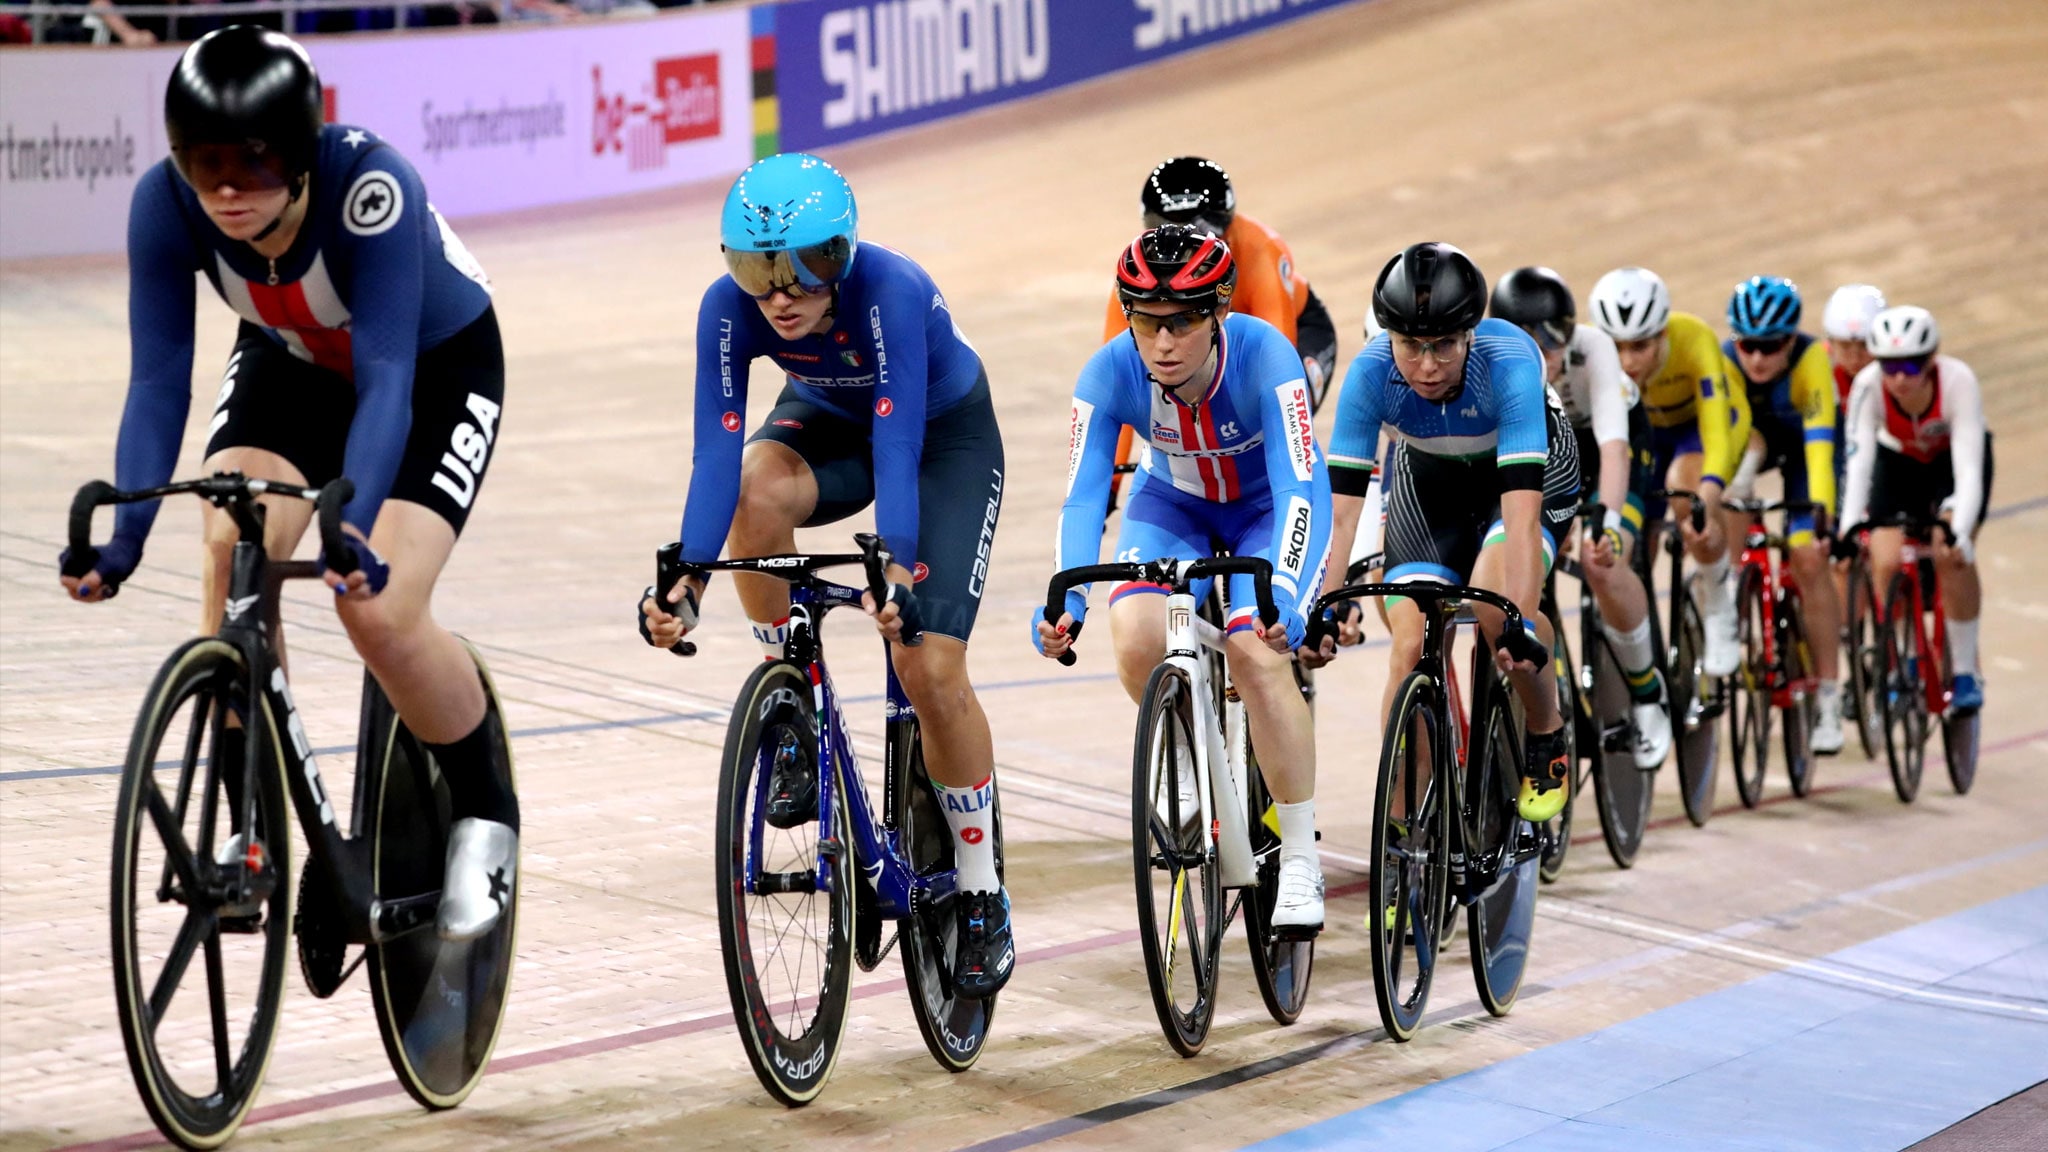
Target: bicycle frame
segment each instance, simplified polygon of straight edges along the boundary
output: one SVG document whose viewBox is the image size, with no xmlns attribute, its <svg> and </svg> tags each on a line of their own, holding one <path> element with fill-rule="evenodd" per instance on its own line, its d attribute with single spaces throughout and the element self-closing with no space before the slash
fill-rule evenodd
<svg viewBox="0 0 2048 1152">
<path fill-rule="evenodd" d="M 1225 888 L 1247 888 L 1258 883 L 1244 807 L 1247 766 L 1241 750 L 1247 745 L 1243 704 L 1233 701 L 1227 705 L 1225 717 L 1215 715 L 1215 687 L 1210 680 L 1210 662 L 1199 655 L 1202 648 L 1221 653 L 1225 650 L 1225 633 L 1199 614 L 1192 590 L 1180 590 L 1169 595 L 1167 602 L 1167 650 L 1164 662 L 1183 671 L 1191 681 L 1196 727 L 1205 737 L 1195 745 L 1200 816 L 1218 855 L 1220 884 Z"/>
<path fill-rule="evenodd" d="M 1761 637 L 1765 667 L 1772 678 L 1772 706 L 1781 709 L 1792 707 L 1794 692 L 1814 692 L 1818 679 L 1796 681 L 1782 675 L 1783 665 L 1777 633 L 1788 595 L 1801 597 L 1802 591 L 1790 564 L 1781 559 L 1779 553 L 1788 546 L 1785 535 L 1770 533 L 1764 520 L 1765 513 L 1774 509 L 1789 513 L 1796 509 L 1785 505 L 1731 502 L 1731 506 L 1746 513 L 1749 519 L 1736 567 L 1738 575 L 1752 571 L 1760 572 L 1765 592 L 1764 603 L 1767 614 Z"/>
<path fill-rule="evenodd" d="M 1947 654 L 1945 613 L 1938 578 L 1931 581 L 1923 580 L 1921 570 L 1923 563 L 1931 560 L 1932 554 L 1927 541 L 1915 538 L 1909 531 L 1901 545 L 1899 572 L 1905 576 L 1914 615 L 1912 626 L 1918 630 L 1922 652 L 1927 654 L 1916 671 L 1931 715 L 1944 715 L 1949 707 L 1950 691 L 1940 671 Z M 1888 593 L 1881 595 L 1872 590 L 1877 601 L 1876 614 L 1880 624 L 1888 625 Z M 1932 624 L 1927 623 L 1931 612 Z"/>
</svg>

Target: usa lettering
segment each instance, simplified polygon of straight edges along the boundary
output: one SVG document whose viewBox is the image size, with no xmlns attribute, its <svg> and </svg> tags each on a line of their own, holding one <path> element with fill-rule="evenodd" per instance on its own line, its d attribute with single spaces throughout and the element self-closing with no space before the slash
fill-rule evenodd
<svg viewBox="0 0 2048 1152">
<path fill-rule="evenodd" d="M 450 450 L 444 454 L 432 481 L 466 510 L 475 496 L 477 480 L 486 466 L 500 409 L 499 405 L 485 397 L 472 393 L 465 404 L 476 423 L 465 422 L 458 424 L 451 435 Z"/>
</svg>

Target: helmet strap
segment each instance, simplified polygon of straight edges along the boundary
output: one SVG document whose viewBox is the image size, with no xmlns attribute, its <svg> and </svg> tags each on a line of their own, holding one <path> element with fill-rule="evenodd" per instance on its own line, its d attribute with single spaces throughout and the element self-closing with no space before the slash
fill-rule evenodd
<svg viewBox="0 0 2048 1152">
<path fill-rule="evenodd" d="M 309 182 L 309 174 L 302 173 L 290 183 L 287 203 L 277 216 L 257 234 L 247 242 L 251 244 L 259 243 L 275 233 L 281 226 L 292 207 L 304 193 Z"/>
</svg>

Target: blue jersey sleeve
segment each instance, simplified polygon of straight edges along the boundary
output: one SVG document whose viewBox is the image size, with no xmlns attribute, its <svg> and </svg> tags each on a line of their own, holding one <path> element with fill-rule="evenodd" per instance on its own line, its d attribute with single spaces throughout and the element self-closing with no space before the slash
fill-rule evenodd
<svg viewBox="0 0 2048 1152">
<path fill-rule="evenodd" d="M 871 429 L 877 529 L 902 565 L 913 568 L 918 555 L 920 515 L 919 475 L 929 404 L 931 363 L 926 340 L 926 312 L 929 299 L 923 287 L 908 277 L 892 277 L 878 286 L 863 321 L 868 327 L 876 361 L 875 406 Z"/>
<path fill-rule="evenodd" d="M 423 233 L 437 228 L 428 210 L 425 187 L 409 164 L 387 146 L 370 151 L 352 175 L 344 219 L 355 211 L 357 202 L 397 190 L 396 223 L 375 231 L 346 228 L 337 236 L 351 247 L 352 355 L 357 398 L 344 455 L 344 472 L 355 484 L 355 495 L 344 511 L 344 519 L 367 535 L 395 479 L 410 434 L 415 367 L 418 354 L 425 277 Z"/>
<path fill-rule="evenodd" d="M 1273 590 L 1281 615 L 1298 614 L 1302 591 L 1319 577 L 1326 547 L 1327 523 L 1319 525 L 1316 510 L 1319 503 L 1327 510 L 1327 499 L 1317 502 L 1318 454 L 1313 427 L 1313 415 L 1301 361 L 1277 331 L 1274 338 L 1260 341 L 1253 350 L 1257 357 L 1248 376 L 1259 394 L 1256 399 L 1264 434 L 1263 451 L 1272 496 L 1273 536 L 1269 552 L 1273 565 Z M 1314 546 L 1319 537 L 1326 541 L 1321 548 Z"/>
<path fill-rule="evenodd" d="M 201 259 L 176 199 L 175 176 L 166 163 L 147 172 L 134 191 L 128 225 L 129 303 L 131 374 L 116 448 L 116 485 L 125 489 L 159 486 L 169 481 L 175 468 L 189 407 L 194 351 L 195 282 Z M 116 511 L 115 534 L 139 554 L 156 516 L 159 502 L 123 505 Z"/>
<path fill-rule="evenodd" d="M 1097 563 L 1111 493 L 1110 488 L 1120 430 L 1126 422 L 1118 403 L 1117 345 L 1111 343 L 1098 350 L 1085 365 L 1076 386 L 1070 420 L 1067 492 L 1060 514 L 1055 564 L 1056 570 Z M 1086 587 L 1069 596 L 1070 611 L 1078 598 L 1085 606 Z"/>
<path fill-rule="evenodd" d="M 749 365 L 754 356 L 744 309 L 756 307 L 728 277 L 722 277 L 705 291 L 698 314 L 694 436 L 691 479 L 679 537 L 685 562 L 700 563 L 718 560 L 729 532 L 739 497 Z"/>
<path fill-rule="evenodd" d="M 1524 490 L 1542 491 L 1549 446 L 1543 359 L 1533 339 L 1501 320 L 1484 320 L 1474 340 L 1473 355 L 1486 355 L 1489 363 L 1489 377 L 1498 407 L 1498 429 L 1496 460 L 1503 491 Z"/>
<path fill-rule="evenodd" d="M 1340 391 L 1335 422 L 1331 437 L 1329 468 L 1332 488 L 1336 493 L 1364 497 L 1376 465 L 1380 435 L 1384 414 L 1385 365 L 1391 361 L 1382 335 L 1355 356 Z"/>
</svg>

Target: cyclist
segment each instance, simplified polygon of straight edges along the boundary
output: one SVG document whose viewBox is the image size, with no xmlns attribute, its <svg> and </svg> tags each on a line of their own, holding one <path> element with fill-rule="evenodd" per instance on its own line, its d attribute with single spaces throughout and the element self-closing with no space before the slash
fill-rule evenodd
<svg viewBox="0 0 2048 1152">
<path fill-rule="evenodd" d="M 1838 288 L 1831 296 L 1823 312 L 1823 326 L 1836 387 L 1837 404 L 1834 465 L 1838 500 L 1846 491 L 1845 471 L 1848 458 L 1847 428 L 1851 422 L 1852 404 L 1858 402 L 1852 389 L 1856 376 L 1872 359 L 1867 347 L 1870 321 L 1887 306 L 1881 290 L 1869 284 L 1849 284 Z M 1856 607 L 1848 602 L 1848 557 L 1838 557 L 1832 567 L 1837 597 L 1846 618 Z M 1845 716 L 1853 712 L 1858 703 L 1853 695 L 1843 697 Z"/>
<path fill-rule="evenodd" d="M 1646 268 L 1625 267 L 1612 270 L 1597 281 L 1589 301 L 1597 325 L 1614 339 L 1623 370 L 1638 387 L 1651 430 L 1653 483 L 1698 492 L 1709 510 L 1705 532 L 1694 533 L 1688 515 L 1673 516 L 1697 567 L 1705 638 L 1702 668 L 1710 677 L 1731 674 L 1740 661 L 1727 527 L 1719 514 L 1723 491 L 1739 464 L 1750 422 L 1747 394 L 1730 386 L 1733 370 L 1722 355 L 1710 326 L 1693 314 L 1672 311 L 1669 292 L 1661 278 Z M 1664 500 L 1652 490 L 1644 513 L 1648 522 L 1664 514 Z"/>
<path fill-rule="evenodd" d="M 1340 393 L 1330 458 L 1334 499 L 1333 556 L 1347 556 L 1356 531 L 1384 427 L 1397 439 L 1384 485 L 1386 571 L 1391 582 L 1425 580 L 1466 583 L 1502 592 L 1522 608 L 1526 632 L 1503 637 L 1499 612 L 1481 606 L 1480 621 L 1526 708 L 1528 737 L 1518 806 L 1523 817 L 1539 824 L 1557 815 L 1567 799 L 1570 776 L 1555 689 L 1549 675 L 1550 627 L 1539 606 L 1544 576 L 1558 540 L 1575 514 L 1580 481 L 1575 442 L 1561 412 L 1548 401 L 1540 350 L 1528 336 L 1505 320 L 1483 319 L 1489 291 L 1480 270 L 1461 250 L 1443 243 L 1419 243 L 1394 256 L 1379 274 L 1371 300 L 1383 332 L 1354 358 Z M 1412 600 L 1389 605 L 1393 644 L 1383 717 L 1394 691 L 1421 655 L 1425 621 Z M 1342 578 L 1340 561 L 1329 578 Z"/>
<path fill-rule="evenodd" d="M 1934 548 L 1952 667 L 1951 707 L 1965 712 L 1982 708 L 1984 696 L 1978 665 L 1978 620 L 1982 597 L 1973 544 L 1989 501 L 1993 470 L 1991 435 L 1986 424 L 1978 380 L 1966 362 L 1940 353 L 1940 333 L 1932 315 L 1920 307 L 1892 307 L 1878 314 L 1871 323 L 1868 347 L 1875 360 L 1860 371 L 1855 386 L 1867 400 L 1853 410 L 1843 523 L 1879 522 L 1868 537 L 1874 587 L 1886 588 L 1899 567 L 1903 529 L 1881 523 L 1902 513 L 1918 516 L 1938 514 L 1953 530 L 1952 540 L 1936 537 Z M 1846 534 L 1837 551 L 1854 549 L 1853 539 Z"/>
<path fill-rule="evenodd" d="M 162 485 L 173 474 L 187 417 L 194 350 L 195 273 L 203 273 L 242 321 L 212 415 L 203 468 L 317 486 L 346 474 L 357 487 L 344 527 L 359 543 L 363 569 L 346 577 L 327 571 L 341 624 L 408 727 L 427 745 L 449 780 L 453 817 L 437 929 L 453 941 L 479 937 L 497 921 L 516 879 L 519 810 L 491 733 L 480 675 L 462 643 L 434 622 L 429 607 L 435 583 L 474 505 L 498 432 L 505 385 L 501 342 L 485 274 L 431 206 L 416 170 L 386 142 L 360 128 L 323 124 L 322 86 L 304 48 L 279 33 L 239 24 L 211 32 L 186 49 L 171 74 L 164 106 L 170 157 L 144 173 L 133 195 L 128 231 L 131 376 L 117 447 L 116 483 L 125 489 Z M 158 507 L 153 503 L 123 505 L 94 573 L 62 582 L 78 601 L 104 601 L 138 564 Z M 224 510 L 205 511 L 200 628 L 210 633 L 220 626 L 237 529 Z M 309 525 L 310 504 L 264 498 L 268 554 L 288 557 Z M 240 828 L 220 849 L 224 861 L 251 848 Z M 240 728 L 223 741 L 222 761 L 240 763 Z M 230 810 L 239 821 L 241 776 L 227 773 Z"/>
<path fill-rule="evenodd" d="M 1236 555 L 1265 556 L 1273 565 L 1272 592 L 1282 620 L 1270 630 L 1257 619 L 1251 578 L 1230 578 L 1226 656 L 1276 808 L 1282 844 L 1274 926 L 1290 933 L 1313 934 L 1323 926 L 1324 883 L 1314 840 L 1315 749 L 1309 709 L 1292 676 L 1289 655 L 1305 638 L 1305 611 L 1316 599 L 1329 543 L 1329 473 L 1314 438 L 1308 392 L 1300 360 L 1273 325 L 1231 310 L 1237 270 L 1228 243 L 1194 227 L 1170 224 L 1147 230 L 1125 249 L 1117 264 L 1117 288 L 1129 318 L 1129 339 L 1112 338 L 1089 359 L 1075 387 L 1067 494 L 1061 516 L 1057 568 L 1096 563 L 1109 496 L 1116 428 L 1138 428 L 1147 445 L 1115 548 L 1119 562 L 1211 556 L 1219 546 Z M 1135 701 L 1165 653 L 1166 616 L 1159 586 L 1125 582 L 1111 591 L 1110 624 L 1122 684 Z M 1047 622 L 1042 605 L 1033 616 L 1033 643 L 1050 658 L 1068 651 L 1087 615 L 1087 588 L 1071 590 L 1061 619 Z"/>
<path fill-rule="evenodd" d="M 1639 403 L 1635 385 L 1622 371 L 1613 339 L 1595 326 L 1577 324 L 1575 299 L 1560 275 L 1547 267 L 1524 267 L 1501 277 L 1491 298 L 1489 314 L 1523 328 L 1541 348 L 1547 380 L 1564 407 L 1576 437 L 1582 491 L 1597 492 L 1605 513 L 1599 542 L 1589 549 L 1582 571 L 1600 609 L 1601 625 L 1629 684 L 1635 733 L 1634 759 L 1639 768 L 1658 768 L 1668 753 L 1672 736 L 1662 680 L 1655 667 L 1647 592 L 1632 562 L 1650 489 L 1651 440 L 1647 418 Z"/>
<path fill-rule="evenodd" d="M 1786 501 L 1810 500 L 1822 507 L 1789 515 L 1786 552 L 1801 589 L 1808 636 L 1829 639 L 1812 646 L 1819 681 L 1816 722 L 1811 737 L 1813 751 L 1825 755 L 1838 753 L 1844 745 L 1839 670 L 1840 603 L 1828 568 L 1827 519 L 1835 504 L 1836 391 L 1824 345 L 1799 330 L 1803 302 L 1795 285 L 1785 278 L 1756 276 L 1741 283 L 1730 298 L 1727 315 L 1734 334 L 1722 347 L 1747 392 L 1753 426 L 1746 458 L 1729 490 L 1747 499 L 1757 473 L 1780 470 Z"/>
<path fill-rule="evenodd" d="M 1140 204 L 1143 227 L 1153 228 L 1169 223 L 1188 225 L 1222 238 L 1231 249 L 1239 277 L 1231 310 L 1272 323 L 1296 348 L 1308 383 L 1312 413 L 1319 410 L 1335 368 L 1337 339 L 1332 318 L 1297 267 L 1291 249 L 1277 231 L 1236 210 L 1234 190 L 1226 172 L 1214 162 L 1197 156 L 1177 156 L 1162 162 L 1149 173 L 1141 189 Z M 1108 303 L 1103 341 L 1111 341 L 1127 327 L 1123 298 L 1113 291 Z M 1116 459 L 1120 465 L 1132 462 L 1134 449 L 1133 431 L 1127 428 L 1119 434 Z M 1122 480 L 1119 475 L 1111 481 L 1113 493 Z"/>
<path fill-rule="evenodd" d="M 852 188 L 835 168 L 813 155 L 788 152 L 757 161 L 733 183 L 722 210 L 721 243 L 729 273 L 706 289 L 698 316 L 693 467 L 680 535 L 685 563 L 713 561 L 726 545 L 737 558 L 794 551 L 796 527 L 835 523 L 875 503 L 877 528 L 894 553 L 887 603 L 868 603 L 904 689 L 919 714 L 927 766 L 953 834 L 959 885 L 954 991 L 966 998 L 992 997 L 1008 980 L 1015 962 L 1009 901 L 995 868 L 993 750 L 989 724 L 969 679 L 965 653 L 980 603 L 1003 490 L 1004 456 L 984 365 L 958 328 L 931 277 L 907 256 L 860 238 Z M 642 634 L 655 646 L 670 647 L 697 624 L 708 574 L 689 569 L 674 587 L 643 593 L 638 612 Z M 781 657 L 789 620 L 788 585 L 765 575 L 741 574 L 734 586 L 766 658 Z M 769 787 L 768 820 L 789 828 L 817 809 L 815 765 L 780 765 Z M 771 359 L 789 378 L 772 411 L 751 438 L 742 439 L 749 363 L 760 356 Z"/>
</svg>

